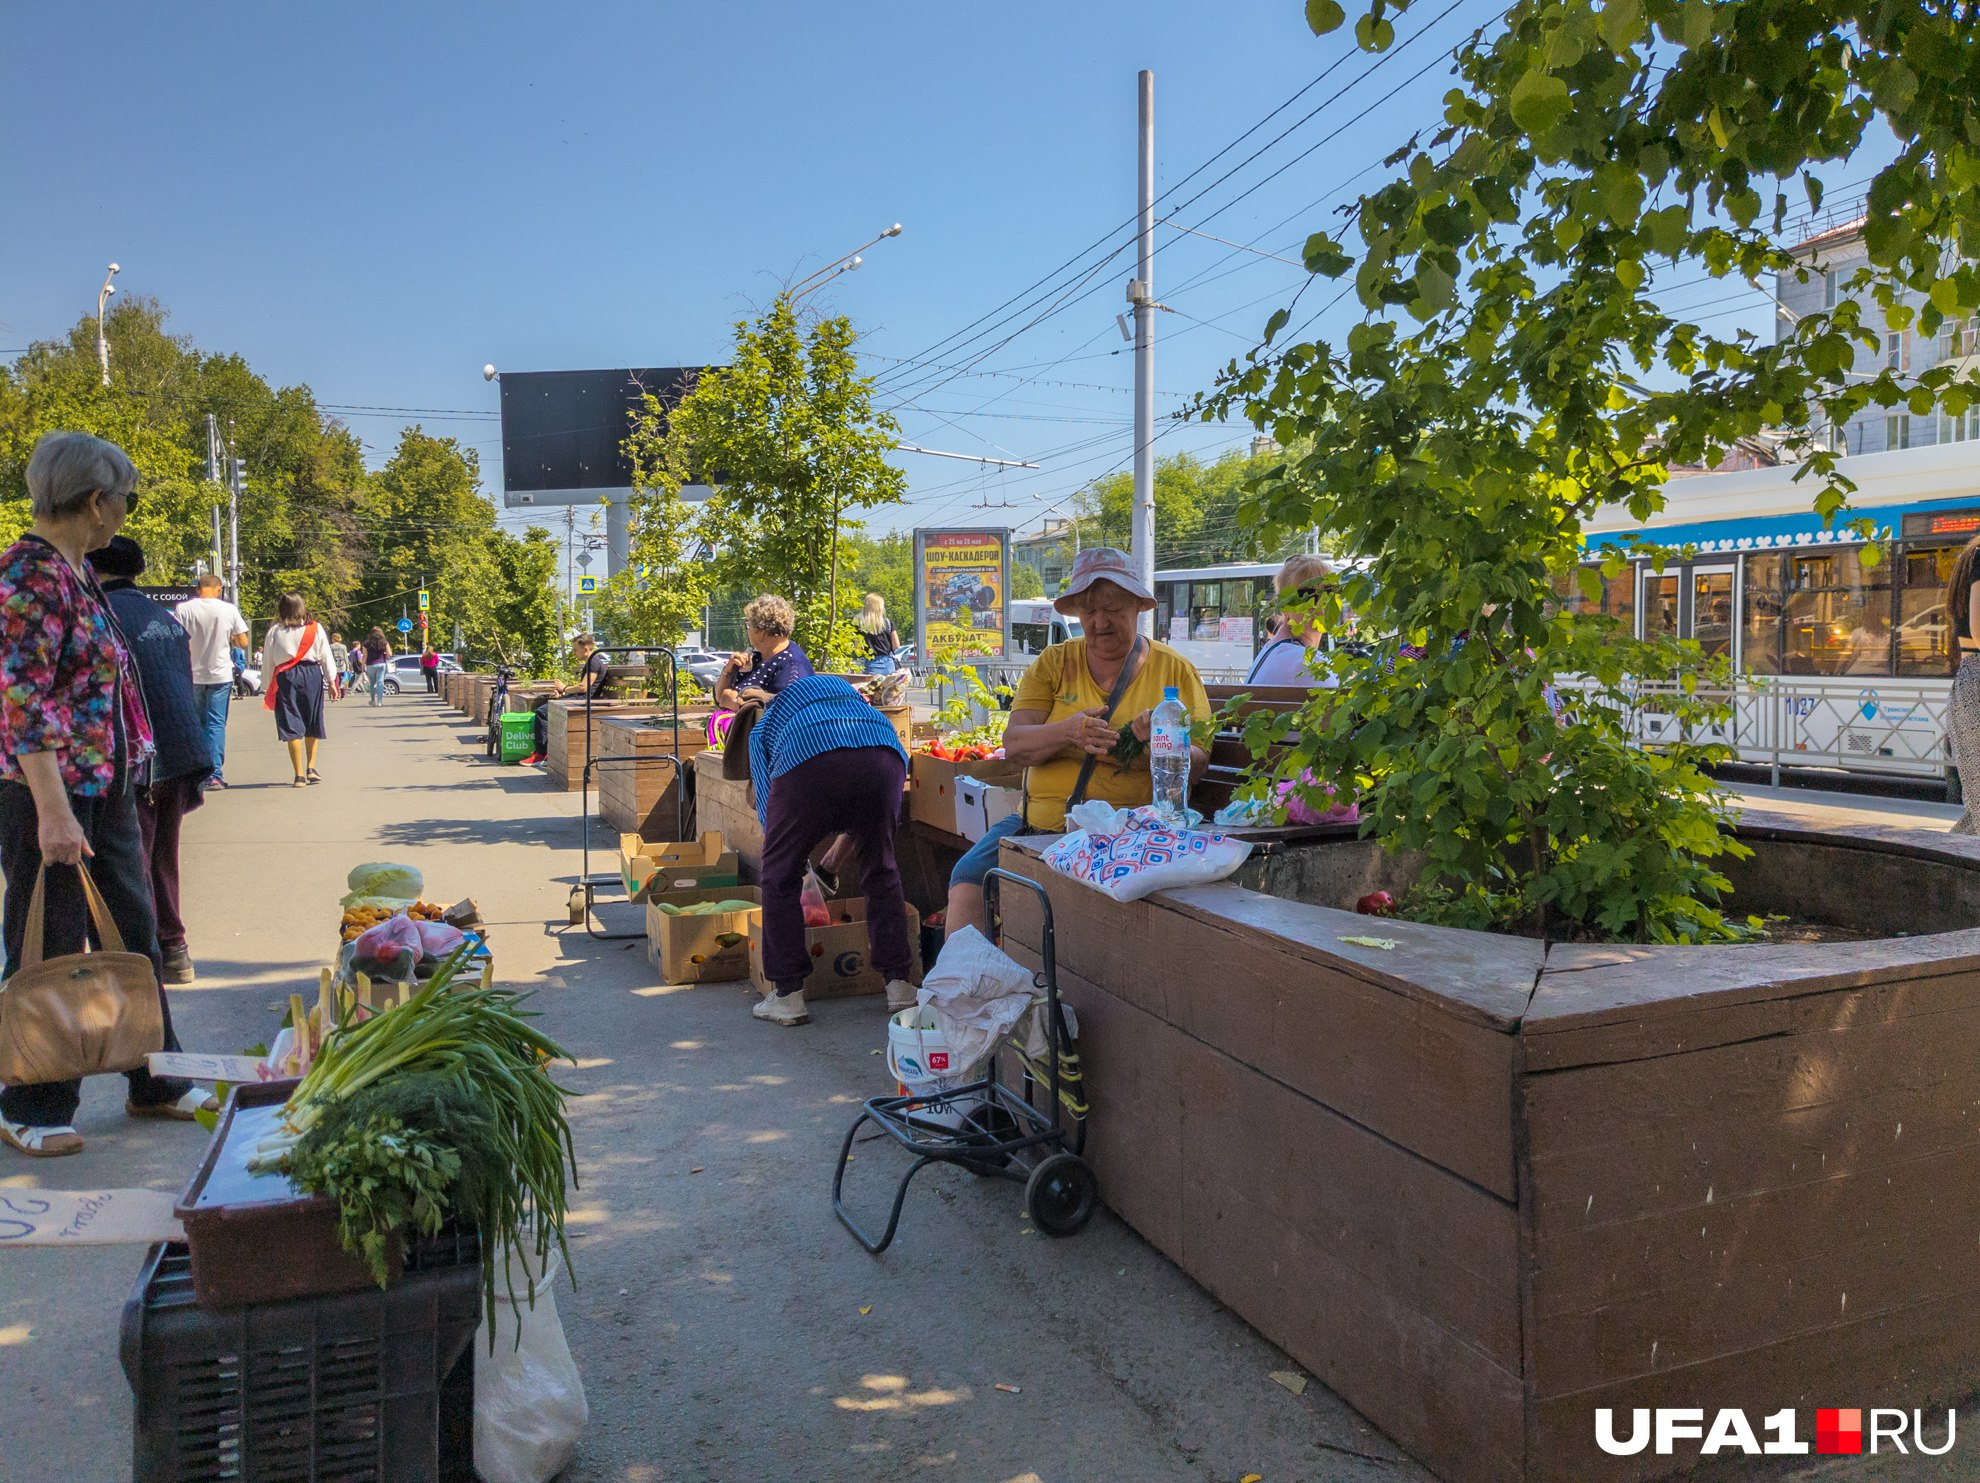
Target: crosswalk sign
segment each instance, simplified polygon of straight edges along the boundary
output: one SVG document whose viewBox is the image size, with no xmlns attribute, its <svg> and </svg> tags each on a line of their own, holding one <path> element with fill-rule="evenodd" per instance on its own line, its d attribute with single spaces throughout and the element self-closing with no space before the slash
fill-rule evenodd
<svg viewBox="0 0 1980 1483">
<path fill-rule="evenodd" d="M 427 589 L 419 589 L 418 594 L 418 610 L 424 614 L 430 610 L 430 595 Z"/>
<path fill-rule="evenodd" d="M 598 578 L 591 576 L 583 576 L 578 579 L 578 590 L 580 595 L 593 595 L 597 592 L 598 584 Z"/>
</svg>

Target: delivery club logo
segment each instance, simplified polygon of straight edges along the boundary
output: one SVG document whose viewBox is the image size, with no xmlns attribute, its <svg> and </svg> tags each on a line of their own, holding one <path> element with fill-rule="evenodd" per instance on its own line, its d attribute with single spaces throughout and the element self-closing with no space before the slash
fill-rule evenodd
<svg viewBox="0 0 1980 1483">
<path fill-rule="evenodd" d="M 1680 1443 L 1692 1443 L 1701 1457 L 1740 1452 L 1747 1455 L 1806 1455 L 1812 1446 L 1797 1433 L 1797 1412 L 1790 1408 L 1763 1417 L 1757 1430 L 1740 1409 L 1719 1409 L 1708 1426 L 1703 1408 L 1634 1409 L 1625 1435 L 1620 1435 L 1616 1411 L 1605 1408 L 1595 1411 L 1595 1438 L 1600 1451 L 1615 1457 L 1649 1452 L 1662 1457 L 1676 1454 Z M 1948 1409 L 1942 1442 L 1927 1437 L 1924 1412 L 1889 1408 L 1817 1408 L 1813 1453 L 1827 1455 L 1921 1454 L 1934 1457 L 1951 1452 L 1956 1442 L 1956 1412 Z"/>
</svg>

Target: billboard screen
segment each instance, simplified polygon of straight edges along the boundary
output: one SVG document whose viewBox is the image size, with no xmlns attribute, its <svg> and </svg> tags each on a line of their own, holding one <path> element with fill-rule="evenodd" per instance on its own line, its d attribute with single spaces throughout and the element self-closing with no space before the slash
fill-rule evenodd
<svg viewBox="0 0 1980 1483">
<path fill-rule="evenodd" d="M 924 660 L 934 662 L 1002 660 L 1009 657 L 1009 531 L 978 529 L 944 530 L 917 529 L 915 535 L 915 592 L 917 635 Z"/>
<path fill-rule="evenodd" d="M 698 369 L 680 367 L 581 371 L 505 372 L 499 377 L 504 491 L 513 505 L 518 495 L 556 495 L 589 490 L 602 497 L 607 491 L 630 489 L 633 475 L 621 448 L 630 428 L 629 417 L 649 392 L 670 404 L 684 393 Z"/>
</svg>

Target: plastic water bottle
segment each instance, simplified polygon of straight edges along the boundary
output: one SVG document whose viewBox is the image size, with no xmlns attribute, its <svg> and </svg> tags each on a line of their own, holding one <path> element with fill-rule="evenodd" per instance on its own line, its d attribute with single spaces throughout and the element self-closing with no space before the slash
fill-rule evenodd
<svg viewBox="0 0 1980 1483">
<path fill-rule="evenodd" d="M 1163 701 L 1152 713 L 1149 749 L 1154 806 L 1178 826 L 1186 819 L 1190 756 L 1190 718 L 1179 698 L 1178 687 L 1165 687 Z"/>
</svg>

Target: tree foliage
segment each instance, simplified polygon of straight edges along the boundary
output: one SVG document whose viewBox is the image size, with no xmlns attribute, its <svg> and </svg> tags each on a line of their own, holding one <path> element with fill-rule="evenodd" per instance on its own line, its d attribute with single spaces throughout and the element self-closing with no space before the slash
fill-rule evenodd
<svg viewBox="0 0 1980 1483">
<path fill-rule="evenodd" d="M 1210 413 L 1240 408 L 1260 430 L 1304 451 L 1254 482 L 1243 508 L 1272 532 L 1318 524 L 1370 564 L 1325 606 L 1336 620 L 1343 600 L 1382 641 L 1372 658 L 1340 660 L 1341 691 L 1306 710 L 1296 764 L 1360 793 L 1371 831 L 1430 862 L 1422 909 L 1471 926 L 1537 920 L 1545 929 L 1659 940 L 1724 936 L 1714 858 L 1731 848 L 1717 792 L 1701 770 L 1714 750 L 1685 742 L 1650 753 L 1633 745 L 1633 699 L 1646 683 L 1669 687 L 1656 703 L 1696 735 L 1712 715 L 1692 697 L 1703 667 L 1695 646 L 1635 641 L 1606 620 L 1561 612 L 1556 587 L 1577 580 L 1584 520 L 1608 503 L 1651 517 L 1672 463 L 1716 464 L 1740 437 L 1784 428 L 1819 512 L 1846 516 L 1848 478 L 1814 431 L 1871 404 L 1963 412 L 1977 387 L 1945 367 L 1913 383 L 1852 373 L 1853 349 L 1912 321 L 1923 334 L 1980 308 L 1980 156 L 1967 105 L 1980 51 L 1971 8 L 1740 0 L 1523 0 L 1461 50 L 1442 128 L 1390 157 L 1396 174 L 1350 213 L 1359 248 L 1319 231 L 1306 244 L 1307 267 L 1350 282 L 1368 317 L 1344 338 L 1273 347 L 1290 311 L 1273 315 L 1264 346 L 1230 370 Z M 1680 265 L 1720 278 L 1806 272 L 1787 234 L 1792 211 L 1821 203 L 1820 171 L 1850 161 L 1873 127 L 1888 128 L 1899 152 L 1870 185 L 1864 236 L 1870 259 L 1832 309 L 1803 315 L 1769 345 L 1746 334 L 1718 336 L 1659 307 L 1654 279 Z M 1393 35 L 1379 0 L 1356 33 L 1379 51 Z M 1556 712 L 1547 695 L 1579 675 L 1591 688 Z M 1309 5 L 1316 30 L 1341 23 L 1339 6 Z M 1422 663 L 1393 658 L 1404 638 L 1428 651 Z"/>
<path fill-rule="evenodd" d="M 272 619 L 279 594 L 298 589 L 316 614 L 336 627 L 392 626 L 423 578 L 433 592 L 435 638 L 450 645 L 457 627 L 472 653 L 529 651 L 538 665 L 555 663 L 561 648 L 556 630 L 556 551 L 543 531 L 514 537 L 496 527 L 494 507 L 479 492 L 479 469 L 471 449 L 409 428 L 388 464 L 374 475 L 366 470 L 358 438 L 319 408 L 308 387 L 273 388 L 237 355 L 201 351 L 189 338 L 167 333 L 165 309 L 151 299 L 120 302 L 105 319 L 112 369 L 111 386 L 101 385 L 94 318 L 84 318 L 61 340 L 35 345 L 0 373 L 0 538 L 10 539 L 28 524 L 24 470 L 36 440 L 51 430 L 85 430 L 120 444 L 140 470 L 140 492 L 127 530 L 147 551 L 147 583 L 184 582 L 211 553 L 211 511 L 227 504 L 226 491 L 206 478 L 208 413 L 248 469 L 240 506 L 241 607 L 257 631 Z"/>
<path fill-rule="evenodd" d="M 1156 461 L 1154 487 L 1158 567 L 1213 565 L 1231 561 L 1264 560 L 1290 553 L 1300 545 L 1298 536 L 1282 536 L 1261 546 L 1259 529 L 1241 516 L 1247 482 L 1261 476 L 1283 457 L 1277 451 L 1255 454 L 1230 450 L 1208 463 L 1186 452 L 1161 457 Z M 1109 545 L 1125 550 L 1130 544 L 1133 485 L 1132 473 L 1122 469 L 1089 483 L 1075 498 L 1073 507 L 1083 545 Z"/>
<path fill-rule="evenodd" d="M 905 479 L 885 459 L 898 431 L 891 417 L 873 408 L 871 380 L 858 375 L 853 326 L 844 316 L 803 323 L 788 297 L 782 296 L 757 320 L 739 323 L 729 364 L 700 372 L 687 392 L 670 408 L 651 396 L 635 422 L 626 448 L 638 475 L 634 518 L 659 533 L 656 549 L 667 555 L 696 538 L 714 554 L 712 580 L 780 593 L 797 612 L 797 636 L 821 668 L 851 659 L 854 646 L 833 594 L 845 586 L 843 538 L 861 530 L 860 512 L 900 501 Z M 691 518 L 666 511 L 685 485 L 704 482 L 718 485 L 717 493 Z"/>
</svg>

